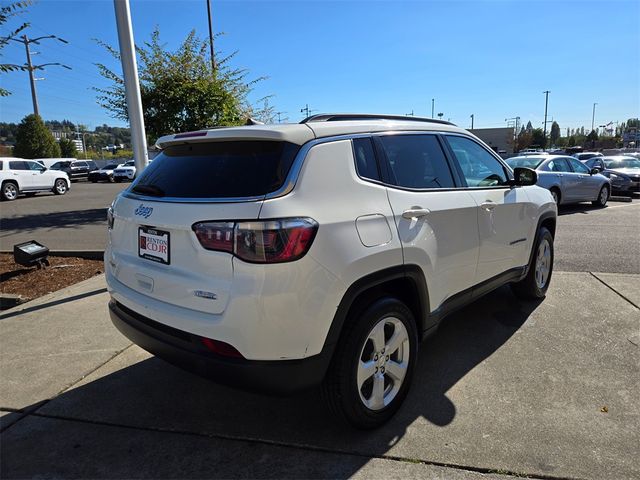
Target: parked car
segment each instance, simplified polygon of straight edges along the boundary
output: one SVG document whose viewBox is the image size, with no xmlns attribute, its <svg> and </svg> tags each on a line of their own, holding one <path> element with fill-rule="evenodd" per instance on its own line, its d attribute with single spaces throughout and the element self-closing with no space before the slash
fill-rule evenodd
<svg viewBox="0 0 640 480">
<path fill-rule="evenodd" d="M 98 170 L 97 164 L 91 160 L 79 160 L 75 161 L 60 161 L 53 164 L 50 168 L 53 170 L 57 170 L 65 172 L 71 180 L 71 181 L 83 179 L 88 179 L 88 176 L 91 171 Z"/>
<path fill-rule="evenodd" d="M 545 156 L 524 156 L 508 158 L 507 162 L 512 168 L 523 167 L 535 169 L 538 174 L 538 185 L 549 189 L 557 205 L 590 201 L 596 206 L 605 207 L 611 192 L 611 186 L 608 178 L 599 174 L 596 169 L 590 169 L 574 157 L 568 156 L 545 155 Z"/>
<path fill-rule="evenodd" d="M 11 201 L 16 199 L 20 194 L 24 194 L 28 196 L 32 196 L 40 192 L 50 191 L 58 195 L 63 195 L 70 189 L 70 180 L 65 172 L 57 171 L 48 169 L 38 162 L 31 160 L 10 157 L 0 159 L 0 195 L 3 200 Z"/>
<path fill-rule="evenodd" d="M 133 181 L 136 177 L 136 169 L 134 160 L 130 160 L 119 166 L 113 172 L 113 179 L 116 183 L 125 180 Z"/>
<path fill-rule="evenodd" d="M 88 176 L 88 180 L 94 183 L 101 181 L 113 182 L 114 180 L 113 175 L 115 170 L 123 165 L 116 162 L 112 162 L 101 168 L 97 170 L 90 172 Z"/>
<path fill-rule="evenodd" d="M 599 170 L 601 174 L 610 179 L 613 193 L 620 195 L 632 195 L 633 192 L 640 192 L 640 162 L 637 158 L 621 155 L 613 156 L 594 157 L 584 161 L 584 164 L 590 168 L 595 168 Z"/>
<path fill-rule="evenodd" d="M 548 190 L 535 186 L 536 172 L 530 169 L 510 169 L 491 148 L 467 131 L 442 120 L 353 114 L 313 116 L 298 124 L 222 128 L 159 138 L 160 154 L 131 185 L 117 196 L 108 212 L 108 242 L 105 265 L 113 324 L 126 336 L 155 355 L 220 382 L 254 390 L 288 393 L 320 384 L 335 415 L 362 429 L 379 426 L 396 412 L 406 396 L 418 361 L 419 340 L 433 334 L 442 317 L 501 285 L 511 284 L 515 293 L 524 298 L 544 298 L 552 274 L 556 205 Z"/>
<path fill-rule="evenodd" d="M 600 152 L 579 152 L 581 153 L 576 153 L 572 155 L 574 157 L 580 161 L 582 162 L 591 158 L 597 157 L 601 157 L 604 155 Z"/>
</svg>

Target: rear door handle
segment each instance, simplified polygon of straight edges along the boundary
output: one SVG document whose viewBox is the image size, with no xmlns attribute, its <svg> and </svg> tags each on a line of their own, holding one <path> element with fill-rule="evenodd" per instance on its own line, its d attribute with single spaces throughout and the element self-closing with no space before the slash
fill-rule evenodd
<svg viewBox="0 0 640 480">
<path fill-rule="evenodd" d="M 488 211 L 490 211 L 494 209 L 497 205 L 496 203 L 491 201 L 488 201 L 481 204 L 480 207 Z"/>
<path fill-rule="evenodd" d="M 408 219 L 419 218 L 427 215 L 431 212 L 429 211 L 431 210 L 419 207 L 413 207 L 404 211 L 403 210 L 402 216 L 403 218 Z"/>
</svg>

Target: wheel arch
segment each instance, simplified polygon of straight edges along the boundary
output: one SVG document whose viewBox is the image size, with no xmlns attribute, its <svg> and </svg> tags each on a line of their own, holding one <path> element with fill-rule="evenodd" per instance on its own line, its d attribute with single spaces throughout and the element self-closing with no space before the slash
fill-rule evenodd
<svg viewBox="0 0 640 480">
<path fill-rule="evenodd" d="M 418 265 L 401 265 L 381 270 L 367 275 L 353 283 L 344 294 L 334 316 L 322 350 L 327 352 L 331 358 L 349 317 L 357 315 L 369 306 L 375 300 L 384 296 L 393 296 L 404 302 L 414 315 L 419 335 L 432 326 L 428 321 L 430 309 L 427 285 L 423 272 Z"/>
</svg>

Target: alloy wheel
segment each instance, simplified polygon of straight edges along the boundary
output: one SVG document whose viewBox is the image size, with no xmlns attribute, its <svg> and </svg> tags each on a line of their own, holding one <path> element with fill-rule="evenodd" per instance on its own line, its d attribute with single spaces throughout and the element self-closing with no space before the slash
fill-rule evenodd
<svg viewBox="0 0 640 480">
<path fill-rule="evenodd" d="M 66 192 L 67 188 L 66 183 L 65 184 L 64 180 L 59 180 L 57 181 L 56 182 L 56 189 L 57 193 L 62 194 L 63 194 Z"/>
<path fill-rule="evenodd" d="M 543 239 L 538 248 L 535 267 L 535 278 L 536 284 L 539 289 L 543 289 L 548 281 L 551 267 L 551 248 L 547 239 Z"/>
<path fill-rule="evenodd" d="M 357 386 L 360 399 L 366 407 L 372 410 L 380 410 L 390 404 L 398 393 L 405 379 L 409 365 L 410 345 L 407 329 L 399 319 L 394 317 L 388 317 L 380 320 L 371 330 L 364 343 L 358 360 L 357 375 Z"/>
<path fill-rule="evenodd" d="M 4 197 L 8 200 L 14 200 L 18 195 L 18 191 L 16 187 L 13 183 L 8 183 L 4 185 L 3 191 Z"/>
</svg>

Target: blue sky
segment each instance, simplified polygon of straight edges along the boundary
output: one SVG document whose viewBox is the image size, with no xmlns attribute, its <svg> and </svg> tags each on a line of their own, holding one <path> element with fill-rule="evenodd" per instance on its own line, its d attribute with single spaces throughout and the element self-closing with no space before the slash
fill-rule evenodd
<svg viewBox="0 0 640 480">
<path fill-rule="evenodd" d="M 549 90 L 549 116 L 565 127 L 591 126 L 592 105 L 596 101 L 596 125 L 640 115 L 640 0 L 573 1 L 371 1 L 213 1 L 215 31 L 224 33 L 215 46 L 225 54 L 239 49 L 234 65 L 250 69 L 252 77 L 267 76 L 250 97 L 255 100 L 265 95 L 275 95 L 272 102 L 291 121 L 300 121 L 305 104 L 320 112 L 379 112 L 431 116 L 431 99 L 435 97 L 435 109 L 456 124 L 469 128 L 471 114 L 475 114 L 475 128 L 505 126 L 505 118 L 518 116 L 541 128 L 544 114 L 544 90 Z M 113 3 L 107 0 L 79 1 L 39 0 L 23 18 L 31 22 L 30 37 L 54 33 L 70 41 L 67 46 L 49 40 L 31 48 L 38 52 L 33 63 L 61 61 L 73 67 L 72 71 L 50 66 L 37 84 L 41 115 L 46 119 L 67 119 L 94 127 L 101 124 L 123 125 L 98 106 L 91 87 L 108 85 L 98 74 L 94 63 L 113 61 L 92 39 L 97 38 L 117 47 L 117 39 Z M 156 24 L 169 48 L 173 48 L 194 28 L 202 37 L 207 34 L 206 0 L 130 0 L 135 40 L 146 41 Z M 12 96 L 0 99 L 1 121 L 18 121 L 32 109 L 27 73 L 19 72 L 0 76 L 3 87 L 13 92 Z M 24 63 L 24 47 L 14 43 L 4 49 L 2 63 Z"/>
</svg>

